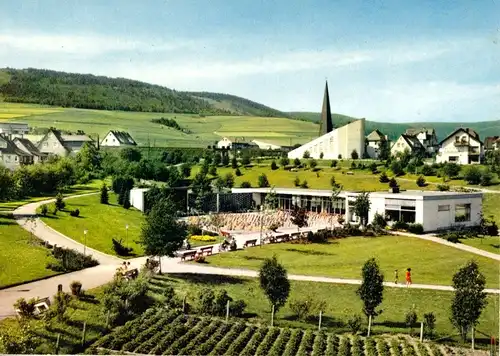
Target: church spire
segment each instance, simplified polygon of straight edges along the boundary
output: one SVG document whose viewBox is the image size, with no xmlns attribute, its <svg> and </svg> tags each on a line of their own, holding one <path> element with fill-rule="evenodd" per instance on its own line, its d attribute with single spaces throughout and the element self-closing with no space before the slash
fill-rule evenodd
<svg viewBox="0 0 500 356">
<path fill-rule="evenodd" d="M 333 129 L 331 114 L 330 103 L 329 97 L 328 84 L 326 80 L 324 95 L 321 117 L 319 136 L 321 136 L 332 131 Z"/>
</svg>

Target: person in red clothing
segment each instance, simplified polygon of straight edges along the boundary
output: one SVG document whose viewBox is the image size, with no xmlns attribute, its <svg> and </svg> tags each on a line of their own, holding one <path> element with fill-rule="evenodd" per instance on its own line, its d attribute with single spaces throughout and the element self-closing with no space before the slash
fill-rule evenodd
<svg viewBox="0 0 500 356">
<path fill-rule="evenodd" d="M 411 275 L 411 268 L 407 268 L 406 275 L 406 286 L 408 287 L 412 284 Z"/>
</svg>

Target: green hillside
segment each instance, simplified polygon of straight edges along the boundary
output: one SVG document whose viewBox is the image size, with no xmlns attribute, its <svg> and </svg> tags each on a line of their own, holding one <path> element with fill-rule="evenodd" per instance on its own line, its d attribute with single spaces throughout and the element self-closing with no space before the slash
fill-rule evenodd
<svg viewBox="0 0 500 356">
<path fill-rule="evenodd" d="M 439 139 L 443 139 L 449 134 L 459 127 L 468 127 L 476 130 L 482 139 L 488 136 L 500 135 L 500 120 L 475 122 L 428 122 L 406 123 L 392 123 L 378 122 L 366 120 L 365 130 L 367 134 L 377 128 L 391 139 L 395 139 L 408 128 L 434 128 Z M 320 120 L 321 113 L 307 112 L 289 112 L 290 117 L 294 119 L 308 121 L 318 123 Z M 332 119 L 334 127 L 342 126 L 356 119 L 348 116 L 337 114 L 332 114 Z"/>
</svg>

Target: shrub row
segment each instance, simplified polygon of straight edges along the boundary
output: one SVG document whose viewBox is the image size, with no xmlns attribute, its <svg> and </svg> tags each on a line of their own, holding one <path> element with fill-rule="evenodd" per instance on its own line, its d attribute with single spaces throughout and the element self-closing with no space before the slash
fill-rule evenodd
<svg viewBox="0 0 500 356">
<path fill-rule="evenodd" d="M 222 339 L 210 353 L 210 355 L 221 355 L 225 353 L 231 344 L 237 337 L 245 328 L 245 325 L 242 323 L 236 323 L 238 324 L 233 324 L 233 326 L 230 330 Z"/>
<path fill-rule="evenodd" d="M 173 342 L 177 340 L 191 329 L 195 327 L 199 321 L 199 319 L 195 317 L 189 317 L 186 323 L 182 323 L 173 328 L 169 328 L 170 332 L 162 338 L 150 352 L 150 353 L 157 354 L 161 353 L 169 347 Z"/>
<path fill-rule="evenodd" d="M 310 330 L 306 330 L 303 337 L 298 350 L 297 355 L 309 355 L 312 350 L 313 343 L 314 339 L 314 333 Z"/>
<path fill-rule="evenodd" d="M 302 339 L 303 335 L 302 331 L 297 329 L 293 330 L 291 334 L 290 339 L 285 349 L 284 356 L 291 356 L 296 354 Z"/>
<path fill-rule="evenodd" d="M 420 356 L 430 356 L 428 349 L 423 343 L 419 342 L 418 344 L 417 342 L 418 351 Z"/>
<path fill-rule="evenodd" d="M 269 331 L 269 329 L 265 327 L 257 329 L 257 332 L 253 334 L 253 335 L 246 346 L 243 350 L 241 354 L 243 356 L 251 356 L 255 355 L 256 352 L 258 347 Z"/>
<path fill-rule="evenodd" d="M 378 339 L 377 342 L 377 346 L 378 354 L 381 356 L 389 356 L 391 355 L 389 346 L 386 341 L 382 339 Z"/>
<path fill-rule="evenodd" d="M 379 353 L 377 353 L 376 344 L 375 340 L 372 338 L 366 338 L 365 341 L 365 345 L 366 355 L 369 356 L 375 356 Z"/>
<path fill-rule="evenodd" d="M 169 326 L 169 328 L 160 329 L 162 330 L 153 336 L 152 338 L 144 342 L 135 349 L 134 352 L 143 354 L 147 353 L 155 347 L 160 341 L 164 336 L 168 335 L 171 330 L 181 326 L 185 323 L 187 319 L 185 315 L 179 315 Z"/>
<path fill-rule="evenodd" d="M 331 334 L 329 335 L 328 336 L 326 350 L 325 354 L 326 353 L 328 355 L 336 355 L 338 352 L 339 342 L 339 338 L 336 336 Z"/>
<path fill-rule="evenodd" d="M 283 355 L 284 350 L 290 337 L 291 333 L 290 329 L 284 329 L 279 335 L 278 337 L 271 348 L 268 355 L 279 356 Z"/>
<path fill-rule="evenodd" d="M 326 342 L 326 337 L 324 333 L 325 332 L 319 332 L 316 336 L 314 340 L 311 356 L 321 356 L 325 354 Z"/>
<path fill-rule="evenodd" d="M 364 351 L 364 343 L 362 339 L 358 336 L 355 336 L 352 341 L 352 355 L 355 356 L 362 356 L 365 354 Z"/>
<path fill-rule="evenodd" d="M 402 341 L 402 347 L 403 355 L 406 356 L 417 356 L 417 355 L 413 346 L 413 345 L 410 344 L 406 338 L 405 337 Z M 422 354 L 421 356 L 423 356 Z"/>
<path fill-rule="evenodd" d="M 442 352 L 438 346 L 439 345 L 433 344 L 429 344 L 429 346 L 432 352 L 433 356 L 444 356 Z"/>
<path fill-rule="evenodd" d="M 271 328 L 270 330 L 259 346 L 258 346 L 256 354 L 258 356 L 267 356 L 269 351 L 280 332 L 280 329 L 276 328 Z"/>
<path fill-rule="evenodd" d="M 195 337 L 181 350 L 178 353 L 182 355 L 187 354 L 191 352 L 191 350 L 195 349 L 197 345 L 199 345 L 209 338 L 209 336 L 216 332 L 216 331 L 222 324 L 222 322 L 218 320 L 214 320 Z"/>
<path fill-rule="evenodd" d="M 210 319 L 202 319 L 200 322 L 196 323 L 194 327 L 190 328 L 189 331 L 184 334 L 178 338 L 162 353 L 170 355 L 178 354 L 180 350 L 184 348 L 193 338 L 210 324 Z"/>
<path fill-rule="evenodd" d="M 341 356 L 351 356 L 351 352 L 349 338 L 344 336 L 341 340 L 339 346 L 338 351 L 338 355 Z"/>
<path fill-rule="evenodd" d="M 221 327 L 204 343 L 198 346 L 198 348 L 191 354 L 196 355 L 208 355 L 209 353 L 217 344 L 224 336 L 230 329 L 232 325 L 228 323 L 223 323 Z"/>
<path fill-rule="evenodd" d="M 142 330 L 137 334 L 135 338 L 123 345 L 122 350 L 127 351 L 132 351 L 136 349 L 141 343 L 148 339 L 152 337 L 161 330 L 162 326 L 168 323 L 178 314 L 173 310 L 162 317 L 161 312 L 159 312 L 149 319 L 144 321 L 142 325 Z M 170 315 L 172 317 L 170 320 Z"/>
<path fill-rule="evenodd" d="M 402 356 L 402 351 L 401 346 L 399 340 L 395 339 L 392 339 L 391 342 L 391 351 L 393 356 Z"/>
<path fill-rule="evenodd" d="M 243 350 L 254 333 L 255 333 L 256 329 L 254 326 L 247 326 L 246 328 L 237 338 L 230 346 L 226 352 L 225 355 L 234 356 L 236 356 L 240 354 L 242 350 Z"/>
</svg>

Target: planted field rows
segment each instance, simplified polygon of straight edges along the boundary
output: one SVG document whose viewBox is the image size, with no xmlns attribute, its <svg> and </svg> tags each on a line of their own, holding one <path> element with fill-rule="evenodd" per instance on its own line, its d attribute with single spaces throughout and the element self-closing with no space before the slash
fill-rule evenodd
<svg viewBox="0 0 500 356">
<path fill-rule="evenodd" d="M 350 335 L 336 335 L 316 331 L 249 325 L 243 322 L 227 322 L 216 318 L 185 315 L 178 310 L 158 309 L 150 309 L 139 318 L 129 322 L 94 343 L 86 352 L 93 354 L 121 354 L 125 353 L 183 355 L 243 355 L 276 356 L 309 355 L 313 356 L 328 355 L 353 356 L 438 356 L 451 354 L 438 345 L 417 342 L 405 337 L 381 337 L 367 338 Z"/>
</svg>

